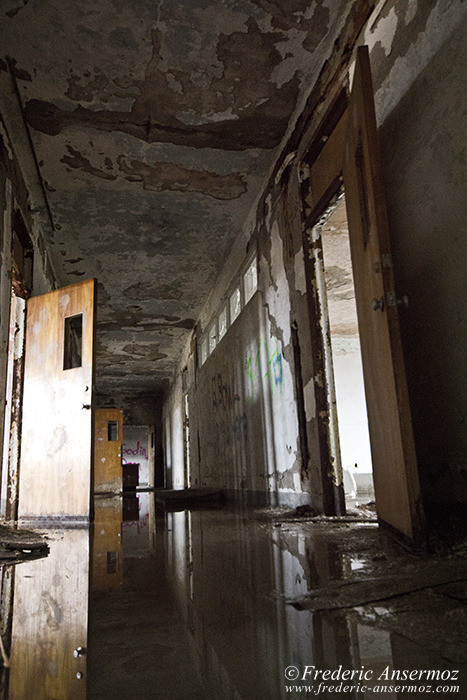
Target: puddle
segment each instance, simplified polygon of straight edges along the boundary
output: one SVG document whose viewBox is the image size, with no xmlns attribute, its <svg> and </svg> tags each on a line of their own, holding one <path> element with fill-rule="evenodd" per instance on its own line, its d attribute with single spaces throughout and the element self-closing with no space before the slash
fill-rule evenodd
<svg viewBox="0 0 467 700">
<path fill-rule="evenodd" d="M 145 492 L 122 498 L 96 498 L 95 525 L 91 529 L 59 529 L 47 533 L 50 550 L 48 558 L 23 564 L 15 570 L 8 599 L 6 588 L 2 597 L 3 638 L 7 639 L 10 619 L 11 645 L 10 673 L 3 676 L 3 697 L 14 699 L 67 698 L 118 699 L 137 698 L 184 699 L 327 697 L 371 698 L 376 694 L 358 679 L 351 691 L 333 691 L 319 686 L 325 669 L 337 676 L 344 670 L 371 673 L 372 681 L 383 674 L 387 689 L 378 691 L 378 698 L 426 697 L 422 692 L 395 691 L 387 679 L 394 671 L 426 668 L 454 670 L 458 643 L 455 630 L 462 602 L 453 583 L 446 595 L 422 592 L 400 596 L 399 603 L 361 601 L 370 580 L 395 576 L 406 566 L 413 566 L 412 558 L 382 560 L 378 528 L 362 530 L 358 525 L 292 524 L 279 528 L 249 512 L 230 509 L 157 513 L 153 494 Z M 423 638 L 423 612 L 428 607 L 423 595 L 431 597 L 430 619 L 438 626 L 428 645 Z M 315 602 L 348 600 L 344 608 L 312 609 Z M 313 686 L 313 691 L 287 691 L 294 684 Z M 463 694 L 440 690 L 434 697 L 459 697 Z M 442 678 L 443 687 L 457 684 Z"/>
</svg>

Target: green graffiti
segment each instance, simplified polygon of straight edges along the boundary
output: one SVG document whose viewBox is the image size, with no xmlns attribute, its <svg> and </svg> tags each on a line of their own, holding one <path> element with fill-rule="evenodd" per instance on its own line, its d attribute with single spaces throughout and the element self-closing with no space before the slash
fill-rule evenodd
<svg viewBox="0 0 467 700">
<path fill-rule="evenodd" d="M 264 344 L 268 368 L 262 377 L 265 379 L 270 378 L 271 393 L 277 387 L 282 394 L 283 373 L 282 364 L 282 353 L 278 351 L 277 347 L 271 355 L 267 341 Z M 260 352 L 262 341 L 260 339 L 255 355 L 247 357 L 246 368 L 248 380 L 248 390 L 247 401 L 252 402 L 254 399 L 255 388 L 254 390 L 255 380 L 255 376 L 258 376 L 261 370 L 261 359 Z M 255 357 L 255 362 L 253 366 L 253 357 Z M 259 368 L 256 372 L 254 368 Z"/>
</svg>

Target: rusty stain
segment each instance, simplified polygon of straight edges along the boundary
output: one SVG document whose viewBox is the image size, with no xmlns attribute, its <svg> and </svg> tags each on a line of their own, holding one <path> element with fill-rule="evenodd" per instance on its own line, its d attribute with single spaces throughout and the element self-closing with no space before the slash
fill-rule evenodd
<svg viewBox="0 0 467 700">
<path fill-rule="evenodd" d="M 172 285 L 149 285 L 143 282 L 139 282 L 126 288 L 123 292 L 124 296 L 134 300 L 157 299 L 162 299 L 166 300 L 173 299 L 180 299 L 184 293 L 179 288 Z"/>
<path fill-rule="evenodd" d="M 160 344 L 138 344 L 134 343 L 126 345 L 122 348 L 123 352 L 129 353 L 138 357 L 142 357 L 154 361 L 159 360 L 168 356 L 164 353 L 160 352 Z"/>
<path fill-rule="evenodd" d="M 88 71 L 81 76 L 73 74 L 67 78 L 68 88 L 64 94 L 73 101 L 81 102 L 92 102 L 95 98 L 97 93 L 98 98 L 103 101 L 101 91 L 109 84 L 109 80 L 102 71 L 96 67 L 94 76 Z M 90 78 L 85 84 L 80 84 L 83 78 Z"/>
<path fill-rule="evenodd" d="M 117 176 L 106 172 L 93 166 L 90 161 L 81 154 L 78 150 L 74 149 L 71 145 L 67 145 L 67 149 L 70 155 L 65 155 L 61 158 L 61 162 L 66 164 L 73 169 L 79 169 L 103 179 L 110 180 L 116 180 Z"/>
<path fill-rule="evenodd" d="M 117 160 L 120 170 L 128 175 L 127 180 L 143 183 L 143 189 L 159 192 L 164 190 L 180 192 L 196 192 L 211 196 L 217 199 L 226 200 L 237 198 L 247 191 L 246 180 L 238 173 L 231 173 L 227 175 L 220 175 L 213 172 L 188 169 L 171 162 L 158 162 L 151 165 L 135 160 L 131 160 L 129 166 L 121 155 Z"/>
</svg>

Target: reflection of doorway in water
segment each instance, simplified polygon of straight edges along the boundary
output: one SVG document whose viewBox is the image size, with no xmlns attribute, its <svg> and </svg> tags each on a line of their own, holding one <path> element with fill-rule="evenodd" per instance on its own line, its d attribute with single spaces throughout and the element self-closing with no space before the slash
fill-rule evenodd
<svg viewBox="0 0 467 700">
<path fill-rule="evenodd" d="M 322 310 L 327 380 L 331 418 L 330 422 L 332 455 L 337 466 L 341 463 L 347 507 L 360 500 L 366 501 L 374 497 L 371 456 L 359 334 L 345 200 L 343 193 L 323 216 L 314 230 L 315 236 L 320 235 L 323 254 L 324 272 L 318 285 Z"/>
</svg>

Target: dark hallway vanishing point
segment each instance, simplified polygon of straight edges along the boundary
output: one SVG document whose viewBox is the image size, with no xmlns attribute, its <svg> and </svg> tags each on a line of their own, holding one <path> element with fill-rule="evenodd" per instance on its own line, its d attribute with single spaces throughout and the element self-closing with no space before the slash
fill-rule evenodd
<svg viewBox="0 0 467 700">
<path fill-rule="evenodd" d="M 24 700 L 83 698 L 224 698 L 347 697 L 351 698 L 462 697 L 465 692 L 465 393 L 464 80 L 465 8 L 462 0 L 94 0 L 4 0 L 0 9 L 0 443 L 2 450 L 0 489 L 0 697 Z"/>
</svg>

